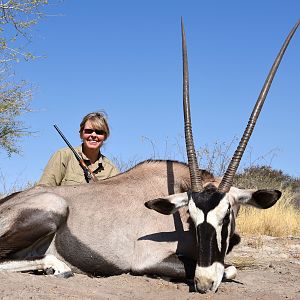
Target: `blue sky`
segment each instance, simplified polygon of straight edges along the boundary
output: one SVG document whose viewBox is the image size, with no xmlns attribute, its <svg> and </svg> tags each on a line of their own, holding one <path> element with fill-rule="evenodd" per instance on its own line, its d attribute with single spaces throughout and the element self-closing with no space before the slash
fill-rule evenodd
<svg viewBox="0 0 300 300">
<path fill-rule="evenodd" d="M 196 147 L 211 146 L 216 142 L 229 143 L 236 137 L 240 137 L 246 125 L 253 106 L 271 66 L 287 34 L 300 17 L 300 2 L 296 0 L 208 1 L 194 0 L 184 1 L 174 0 L 65 1 L 48 9 L 49 14 L 62 16 L 48 16 L 33 31 L 33 41 L 29 49 L 47 58 L 16 64 L 17 75 L 36 85 L 32 107 L 36 112 L 24 115 L 22 119 L 35 132 L 34 136 L 23 139 L 20 144 L 23 150 L 22 156 L 13 155 L 10 159 L 1 151 L 0 169 L 6 183 L 0 187 L 0 192 L 12 185 L 23 186 L 28 182 L 34 182 L 38 180 L 50 156 L 58 149 L 66 146 L 54 129 L 52 124 L 57 124 L 74 146 L 80 144 L 78 132 L 80 121 L 86 113 L 97 110 L 106 110 L 111 128 L 111 136 L 102 150 L 106 156 L 125 162 L 139 161 L 148 158 L 169 158 L 183 160 L 182 74 L 180 18 L 184 18 L 188 49 L 190 76 L 190 94 L 194 137 Z M 251 154 L 252 160 L 262 157 L 266 158 L 264 162 L 293 176 L 300 177 L 299 155 L 300 151 L 299 126 L 300 100 L 300 32 L 298 31 L 291 42 L 275 78 L 259 120 L 249 143 L 248 150 L 241 165 L 247 165 Z"/>
</svg>

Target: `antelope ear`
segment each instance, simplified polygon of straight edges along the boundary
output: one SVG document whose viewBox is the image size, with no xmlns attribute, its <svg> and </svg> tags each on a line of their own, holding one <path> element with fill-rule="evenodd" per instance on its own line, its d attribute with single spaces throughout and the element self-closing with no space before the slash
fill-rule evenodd
<svg viewBox="0 0 300 300">
<path fill-rule="evenodd" d="M 282 193 L 278 190 L 275 190 L 264 189 L 260 190 L 254 191 L 249 190 L 243 191 L 238 200 L 240 204 L 246 204 L 254 206 L 258 208 L 265 209 L 272 207 L 277 201 L 281 196 Z"/>
<path fill-rule="evenodd" d="M 162 214 L 169 215 L 174 213 L 180 208 L 184 206 L 188 205 L 188 196 L 186 192 L 185 193 L 181 193 L 168 196 L 163 198 L 159 198 L 145 202 L 145 206 L 150 209 L 156 210 L 158 212 Z"/>
</svg>

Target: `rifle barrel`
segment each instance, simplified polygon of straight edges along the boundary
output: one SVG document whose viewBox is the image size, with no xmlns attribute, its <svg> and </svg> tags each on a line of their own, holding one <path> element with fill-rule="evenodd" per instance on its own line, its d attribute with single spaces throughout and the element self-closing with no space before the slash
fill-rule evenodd
<svg viewBox="0 0 300 300">
<path fill-rule="evenodd" d="M 65 142 L 72 151 L 73 152 L 75 156 L 78 161 L 81 161 L 82 159 L 75 150 L 63 134 L 60 130 L 56 124 L 53 125 L 54 127 Z"/>
</svg>

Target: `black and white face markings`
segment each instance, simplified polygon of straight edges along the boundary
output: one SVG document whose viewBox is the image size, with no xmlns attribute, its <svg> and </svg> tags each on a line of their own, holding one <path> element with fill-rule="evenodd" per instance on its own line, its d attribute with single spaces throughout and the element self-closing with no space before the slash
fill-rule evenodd
<svg viewBox="0 0 300 300">
<path fill-rule="evenodd" d="M 221 193 L 217 191 L 216 187 L 209 185 L 201 193 L 189 193 L 189 204 L 188 206 L 190 215 L 196 227 L 197 245 L 197 265 L 195 275 L 195 285 L 196 289 L 205 291 L 209 289 L 216 290 L 222 279 L 224 272 L 224 259 L 228 248 L 230 237 L 234 229 L 231 228 L 233 216 L 228 198 L 225 193 Z"/>
</svg>

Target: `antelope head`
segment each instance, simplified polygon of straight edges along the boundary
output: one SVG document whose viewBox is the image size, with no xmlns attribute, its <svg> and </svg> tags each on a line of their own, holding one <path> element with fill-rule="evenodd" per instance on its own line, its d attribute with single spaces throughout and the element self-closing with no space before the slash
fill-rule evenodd
<svg viewBox="0 0 300 300">
<path fill-rule="evenodd" d="M 224 175 L 219 185 L 215 184 L 203 185 L 201 173 L 199 169 L 194 146 L 191 122 L 189 98 L 189 84 L 186 40 L 183 22 L 181 22 L 182 38 L 183 72 L 183 103 L 186 146 L 191 183 L 191 190 L 187 192 L 168 196 L 168 197 L 151 200 L 145 203 L 146 207 L 153 209 L 163 214 L 171 214 L 175 212 L 180 208 L 186 206 L 196 229 L 196 266 L 194 278 L 194 283 L 196 291 L 204 293 L 210 290 L 215 292 L 221 282 L 223 277 L 228 278 L 234 278 L 236 273 L 236 269 L 225 270 L 224 263 L 225 256 L 232 246 L 231 240 L 234 235 L 235 227 L 235 220 L 237 213 L 239 204 L 247 204 L 265 209 L 274 205 L 281 196 L 281 192 L 277 190 L 244 190 L 232 187 L 233 179 L 253 130 L 273 79 L 281 60 L 288 45 L 300 22 L 299 20 L 289 34 L 278 54 L 265 82 L 248 122 L 245 131 Z"/>
</svg>

